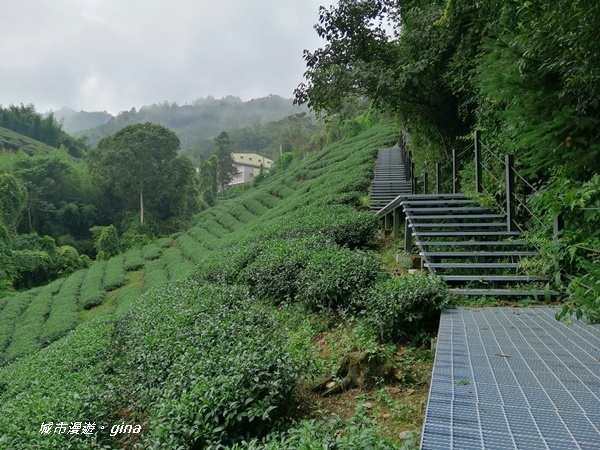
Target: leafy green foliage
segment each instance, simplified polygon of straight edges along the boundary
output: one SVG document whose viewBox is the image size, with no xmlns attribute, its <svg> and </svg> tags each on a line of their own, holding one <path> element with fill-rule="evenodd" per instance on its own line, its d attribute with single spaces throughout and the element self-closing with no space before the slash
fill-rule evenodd
<svg viewBox="0 0 600 450">
<path fill-rule="evenodd" d="M 284 406 L 288 401 L 296 374 L 295 364 L 284 352 L 284 336 L 279 334 L 268 309 L 253 301 L 243 288 L 210 286 L 185 282 L 175 284 L 159 291 L 124 316 L 117 325 L 116 340 L 123 347 L 118 350 L 128 355 L 123 367 L 115 368 L 128 377 L 127 383 L 121 387 L 124 398 L 130 397 L 134 392 L 136 405 L 149 405 L 149 434 L 145 436 L 146 448 L 176 448 L 195 440 L 206 445 L 232 442 L 247 434 L 256 434 L 284 412 Z M 174 316 L 167 311 L 178 311 Z M 263 339 L 268 332 L 269 340 Z"/>
<path fill-rule="evenodd" d="M 82 309 L 87 309 L 99 305 L 104 299 L 106 292 L 103 285 L 107 262 L 105 261 L 96 261 L 85 273 L 85 277 L 81 286 L 79 298 L 79 307 Z"/>
<path fill-rule="evenodd" d="M 417 341 L 423 338 L 425 333 L 433 331 L 438 327 L 440 311 L 449 303 L 445 283 L 440 279 L 427 275 L 410 275 L 382 280 L 375 284 L 364 296 L 363 300 L 365 321 L 374 329 L 383 341 L 390 341 L 409 338 Z"/>
<path fill-rule="evenodd" d="M 171 218 L 189 219 L 198 207 L 195 205 L 197 192 L 194 168 L 188 160 L 178 156 L 179 139 L 175 133 L 160 125 L 149 123 L 128 126 L 111 136 L 100 141 L 97 148 L 89 153 L 88 158 L 90 170 L 94 177 L 104 188 L 117 194 L 128 210 L 133 210 L 137 205 L 140 213 L 140 223 L 144 225 L 144 213 L 148 210 L 164 220 Z"/>
<path fill-rule="evenodd" d="M 291 425 L 286 417 L 291 395 L 299 371 L 315 366 L 308 357 L 314 341 L 300 342 L 298 335 L 309 335 L 314 331 L 306 322 L 320 319 L 298 304 L 273 307 L 269 299 L 251 295 L 255 287 L 243 278 L 261 257 L 266 271 L 269 251 L 285 265 L 290 258 L 301 265 L 294 281 L 301 290 L 313 283 L 309 300 L 317 307 L 346 307 L 348 299 L 319 296 L 319 291 L 339 286 L 350 293 L 350 280 L 356 280 L 355 292 L 371 285 L 380 271 L 378 258 L 359 249 L 372 245 L 374 222 L 360 223 L 367 215 L 355 212 L 350 205 L 331 207 L 337 217 L 329 228 L 324 216 L 328 205 L 336 204 L 337 198 L 365 184 L 361 179 L 371 170 L 376 149 L 393 141 L 395 134 L 391 126 L 383 125 L 356 138 L 338 144 L 264 180 L 258 188 L 246 190 L 199 215 L 195 226 L 187 232 L 120 256 L 114 264 L 117 279 L 128 269 L 129 284 L 114 292 L 117 309 L 83 323 L 65 337 L 30 356 L 23 357 L 0 370 L 0 443 L 11 448 L 119 448 L 130 444 L 100 432 L 92 437 L 39 434 L 39 425 L 24 427 L 36 420 L 89 420 L 106 426 L 123 420 L 143 423 L 144 431 L 136 445 L 142 448 L 189 448 L 197 438 L 205 448 L 217 448 L 260 439 L 275 428 L 285 430 Z M 102 292 L 107 286 L 112 259 L 71 275 L 53 296 L 52 308 L 62 302 L 62 314 L 70 321 L 93 292 Z M 323 442 L 363 443 L 385 448 L 373 427 L 349 424 L 347 434 L 340 434 L 341 423 L 320 434 Z M 313 164 L 318 175 L 302 180 L 296 176 L 305 164 Z M 46 335 L 67 333 L 56 328 L 58 314 L 51 310 L 47 325 L 53 324 Z M 315 208 L 314 219 L 323 224 L 324 233 L 301 219 Z M 0 299 L 0 321 L 9 304 L 5 299 Z M 286 256 L 283 250 L 287 241 L 297 243 Z M 184 277 L 193 266 L 197 273 L 174 283 L 173 279 Z M 285 191 L 285 201 L 268 193 Z M 352 339 L 374 345 L 375 339 Z M 365 270 L 369 276 L 359 279 L 358 270 Z M 75 298 L 75 309 L 66 303 L 68 298 Z M 190 243 L 198 245 L 198 251 L 190 250 Z M 15 310 L 19 315 L 25 310 L 23 305 Z M 260 281 L 266 290 L 268 277 Z M 207 278 L 220 284 L 205 284 Z M 287 439 L 282 433 L 273 440 Z M 297 254 L 307 256 L 302 262 Z M 303 271 L 308 271 L 299 284 Z M 306 431 L 302 439 L 310 439 Z"/>
</svg>

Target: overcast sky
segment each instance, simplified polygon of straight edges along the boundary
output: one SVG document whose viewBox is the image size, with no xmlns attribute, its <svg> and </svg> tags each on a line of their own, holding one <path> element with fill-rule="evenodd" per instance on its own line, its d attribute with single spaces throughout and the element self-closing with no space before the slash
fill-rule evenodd
<svg viewBox="0 0 600 450">
<path fill-rule="evenodd" d="M 330 6 L 336 0 L 0 0 L 0 105 L 33 103 L 39 112 L 66 106 L 76 110 L 117 112 L 167 100 L 183 104 L 201 97 L 233 95 L 246 100 L 272 94 L 291 98 L 305 69 L 302 53 L 304 49 L 314 50 L 324 44 L 312 27 L 318 20 L 318 5 Z"/>
</svg>

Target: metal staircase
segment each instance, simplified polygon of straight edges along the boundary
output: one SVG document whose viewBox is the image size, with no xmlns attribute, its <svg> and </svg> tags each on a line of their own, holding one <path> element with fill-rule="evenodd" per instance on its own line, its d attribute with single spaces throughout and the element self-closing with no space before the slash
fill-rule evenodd
<svg viewBox="0 0 600 450">
<path fill-rule="evenodd" d="M 405 231 L 405 251 L 412 252 L 413 242 L 417 246 L 424 268 L 444 279 L 449 284 L 449 292 L 458 295 L 529 296 L 544 296 L 547 292 L 543 287 L 548 278 L 524 273 L 520 260 L 536 255 L 536 251 L 521 238 L 522 233 L 514 229 L 514 206 L 507 196 L 508 214 L 492 211 L 459 193 L 443 194 L 414 194 L 417 184 L 410 155 L 400 145 L 380 150 L 374 180 L 371 186 L 371 209 L 384 219 L 386 229 L 391 228 L 396 239 L 403 222 Z M 512 167 L 507 163 L 507 186 L 511 177 Z M 507 189 L 508 195 L 513 195 L 512 189 Z M 427 191 L 427 178 L 423 185 Z M 439 189 L 439 180 L 436 184 Z"/>
<path fill-rule="evenodd" d="M 519 261 L 523 258 L 533 256 L 537 253 L 529 247 L 528 243 L 520 239 L 521 232 L 509 230 L 505 215 L 492 212 L 460 194 L 422 194 L 404 196 L 400 203 L 407 222 L 407 231 L 412 234 L 422 259 L 423 267 L 444 279 L 449 285 L 449 292 L 460 295 L 482 295 L 543 296 L 545 291 L 539 287 L 518 287 L 524 284 L 539 284 L 548 278 L 521 273 Z"/>
<path fill-rule="evenodd" d="M 400 194 L 411 194 L 411 185 L 407 180 L 405 169 L 402 159 L 400 146 L 395 146 L 391 148 L 384 148 L 379 150 L 378 155 L 377 165 L 375 169 L 375 176 L 370 188 L 371 196 L 370 210 L 377 211 L 392 201 Z"/>
</svg>

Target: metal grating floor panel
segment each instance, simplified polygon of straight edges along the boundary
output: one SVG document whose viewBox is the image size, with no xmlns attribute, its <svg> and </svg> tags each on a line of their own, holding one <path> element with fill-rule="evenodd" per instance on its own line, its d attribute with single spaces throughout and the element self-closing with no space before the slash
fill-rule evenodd
<svg viewBox="0 0 600 450">
<path fill-rule="evenodd" d="M 428 404 L 421 442 L 421 450 L 526 449 L 600 450 L 600 325 L 591 325 L 578 321 L 568 325 L 555 320 L 556 309 L 548 307 L 522 308 L 496 307 L 492 308 L 460 308 L 445 310 L 442 314 Z"/>
</svg>

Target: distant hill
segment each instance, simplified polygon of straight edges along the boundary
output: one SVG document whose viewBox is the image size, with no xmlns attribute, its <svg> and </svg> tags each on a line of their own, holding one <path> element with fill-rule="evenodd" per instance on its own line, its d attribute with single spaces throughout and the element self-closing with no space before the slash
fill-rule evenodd
<svg viewBox="0 0 600 450">
<path fill-rule="evenodd" d="M 306 106 L 293 105 L 293 100 L 274 95 L 243 102 L 237 97 L 230 96 L 220 99 L 210 97 L 199 99 L 189 104 L 180 106 L 175 103 L 165 102 L 142 107 L 138 112 L 135 108 L 120 113 L 115 117 L 110 117 L 106 122 L 93 127 L 75 132 L 79 136 L 88 136 L 88 145 L 95 147 L 102 138 L 113 134 L 129 124 L 145 122 L 152 122 L 164 125 L 177 133 L 181 141 L 181 148 L 190 147 L 205 139 L 214 137 L 221 131 L 238 127 L 263 125 L 291 115 L 310 112 Z M 87 120 L 103 121 L 108 113 L 72 113 L 63 115 L 62 110 L 55 113 L 57 120 L 64 121 L 63 127 L 67 131 L 81 126 Z"/>
<path fill-rule="evenodd" d="M 38 154 L 47 154 L 56 151 L 55 148 L 41 142 L 0 126 L 0 150 L 16 153 L 20 150 L 31 156 Z"/>
<path fill-rule="evenodd" d="M 69 134 L 74 134 L 82 131 L 88 129 L 103 125 L 114 117 L 106 111 L 98 112 L 76 111 L 66 107 L 64 107 L 53 113 L 58 123 L 62 124 L 62 129 Z"/>
</svg>

